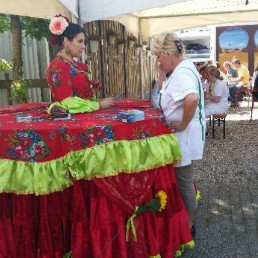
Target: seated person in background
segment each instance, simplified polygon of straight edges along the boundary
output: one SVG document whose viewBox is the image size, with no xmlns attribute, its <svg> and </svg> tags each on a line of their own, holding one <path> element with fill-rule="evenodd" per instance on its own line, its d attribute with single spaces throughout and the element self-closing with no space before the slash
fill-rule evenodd
<svg viewBox="0 0 258 258">
<path fill-rule="evenodd" d="M 207 66 L 213 66 L 213 61 L 211 60 L 207 60 L 209 61 L 206 61 L 204 65 Z"/>
<path fill-rule="evenodd" d="M 73 108 L 74 114 L 78 108 L 78 112 L 88 112 L 113 106 L 114 103 L 112 98 L 105 98 L 101 100 L 97 100 L 95 93 L 102 86 L 98 80 L 90 80 L 88 76 L 88 66 L 81 62 L 74 60 L 74 58 L 80 58 L 85 48 L 85 36 L 84 29 L 77 24 L 72 23 L 65 17 L 58 15 L 51 19 L 49 27 L 52 34 L 51 39 L 51 44 L 56 45 L 61 47 L 54 60 L 49 65 L 47 72 L 47 78 L 48 84 L 51 89 L 52 98 L 54 102 L 58 102 L 59 107 L 63 107 L 69 110 Z"/>
<path fill-rule="evenodd" d="M 199 62 L 198 62 L 194 64 L 196 65 L 195 66 L 198 72 L 200 71 L 200 70 L 203 66 L 203 64 Z"/>
<path fill-rule="evenodd" d="M 216 66 L 217 68 L 220 72 L 221 78 L 222 76 L 226 83 L 227 80 L 227 77 L 225 73 L 221 70 L 221 66 L 219 62 L 217 60 L 216 62 Z"/>
<path fill-rule="evenodd" d="M 258 76 L 256 76 L 252 90 L 254 90 L 252 92 L 252 96 L 256 99 L 258 99 Z"/>
<path fill-rule="evenodd" d="M 231 102 L 235 100 L 234 95 L 235 89 L 236 88 L 233 88 L 237 86 L 237 82 L 233 83 L 228 79 L 229 77 L 232 78 L 236 78 L 238 77 L 238 73 L 237 70 L 233 69 L 230 62 L 228 61 L 227 61 L 223 63 L 223 68 L 225 69 L 226 73 L 227 80 L 227 84 L 229 91 L 230 96 L 229 97 L 229 101 L 231 101 Z"/>
<path fill-rule="evenodd" d="M 209 83 L 208 83 L 206 70 L 208 66 L 206 65 L 204 65 L 199 71 L 200 76 L 201 78 L 202 86 L 204 91 L 209 91 Z"/>
<path fill-rule="evenodd" d="M 258 62 L 255 68 L 253 73 L 252 78 L 251 85 L 253 90 L 255 84 L 255 80 L 258 74 Z"/>
<path fill-rule="evenodd" d="M 249 81 L 250 75 L 249 71 L 245 65 L 241 64 L 240 60 L 236 59 L 235 59 L 233 60 L 232 61 L 232 67 L 237 70 L 238 73 L 238 77 L 234 78 L 232 77 L 234 76 L 229 76 L 228 79 L 230 83 L 237 83 L 237 85 L 232 87 L 231 94 L 232 92 L 231 98 L 235 99 L 235 95 L 237 90 L 239 89 L 243 90 L 248 89 L 249 85 Z M 236 100 L 243 100 L 243 96 L 246 94 L 244 92 L 240 92 L 237 97 L 239 98 Z"/>
<path fill-rule="evenodd" d="M 208 80 L 211 86 L 210 92 L 205 92 L 205 103 L 204 108 L 205 112 L 205 116 L 208 117 L 213 114 L 220 113 L 226 113 L 228 110 L 228 100 L 229 92 L 227 87 L 224 81 L 222 76 L 220 76 L 220 72 L 215 66 L 211 66 L 206 69 Z"/>
</svg>

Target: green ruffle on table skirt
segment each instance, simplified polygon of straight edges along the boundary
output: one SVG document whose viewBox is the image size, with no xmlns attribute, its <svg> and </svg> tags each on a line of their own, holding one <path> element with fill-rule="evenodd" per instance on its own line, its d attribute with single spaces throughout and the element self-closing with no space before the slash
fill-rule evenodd
<svg viewBox="0 0 258 258">
<path fill-rule="evenodd" d="M 195 247 L 195 243 L 194 240 L 191 241 L 185 244 L 180 245 L 180 250 L 175 251 L 174 256 L 176 258 L 181 256 L 185 250 L 186 249 L 193 249 Z"/>
<path fill-rule="evenodd" d="M 117 175 L 122 172 L 129 173 L 136 173 L 142 171 L 159 167 L 178 162 L 181 158 L 181 152 L 177 138 L 174 134 L 164 134 L 166 135 L 156 136 L 140 140 L 127 141 L 125 140 L 111 142 L 82 150 L 71 152 L 60 158 L 45 162 L 36 162 L 34 163 L 4 159 L 0 159 L 0 192 L 23 194 L 32 194 L 41 195 L 62 190 L 73 184 L 73 180 L 85 179 L 89 180 L 93 178 L 102 178 Z"/>
</svg>

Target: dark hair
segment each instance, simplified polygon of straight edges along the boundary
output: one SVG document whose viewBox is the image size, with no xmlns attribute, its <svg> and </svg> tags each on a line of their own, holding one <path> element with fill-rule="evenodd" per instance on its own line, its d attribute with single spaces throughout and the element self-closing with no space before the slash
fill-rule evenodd
<svg viewBox="0 0 258 258">
<path fill-rule="evenodd" d="M 219 70 L 220 68 L 220 64 L 217 60 L 216 62 L 216 66 Z"/>
<path fill-rule="evenodd" d="M 69 41 L 72 41 L 77 35 L 81 33 L 85 34 L 85 32 L 83 28 L 78 24 L 73 23 L 69 23 L 67 27 L 61 35 L 56 35 L 52 34 L 51 37 L 50 41 L 52 45 L 55 45 L 62 46 L 64 38 L 65 37 L 67 37 Z"/>
<path fill-rule="evenodd" d="M 69 24 L 61 36 L 66 37 L 71 41 L 80 33 L 84 33 L 85 34 L 84 30 L 80 25 L 73 23 L 69 23 Z"/>
<path fill-rule="evenodd" d="M 199 71 L 199 73 L 206 71 L 206 70 L 208 66 L 206 65 L 205 65 L 201 67 Z"/>
<path fill-rule="evenodd" d="M 232 62 L 232 64 L 239 64 L 240 66 L 240 60 L 238 59 L 233 59 Z"/>
</svg>

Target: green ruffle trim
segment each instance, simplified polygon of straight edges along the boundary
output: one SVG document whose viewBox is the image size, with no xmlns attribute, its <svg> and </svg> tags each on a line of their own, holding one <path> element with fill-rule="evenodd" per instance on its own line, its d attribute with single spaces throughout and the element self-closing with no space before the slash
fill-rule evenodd
<svg viewBox="0 0 258 258">
<path fill-rule="evenodd" d="M 201 199 L 201 194 L 199 190 L 197 190 L 196 197 L 197 202 L 199 202 Z"/>
<path fill-rule="evenodd" d="M 71 152 L 60 158 L 45 162 L 38 162 L 34 163 L 4 159 L 0 159 L 0 192 L 11 192 L 19 194 L 33 194 L 40 195 L 49 193 L 59 191 L 73 184 L 73 181 L 81 179 L 103 178 L 117 175 L 122 172 L 129 173 L 136 173 L 142 171 L 159 167 L 178 162 L 181 158 L 181 152 L 177 138 L 174 134 L 164 134 L 166 135 L 157 136 L 139 140 L 128 141 L 124 140 L 111 142 L 78 151 Z"/>
<path fill-rule="evenodd" d="M 180 245 L 180 250 L 175 251 L 174 253 L 174 257 L 180 257 L 182 255 L 186 248 L 189 249 L 193 249 L 195 247 L 195 243 L 192 239 L 191 241 L 185 244 Z"/>
<path fill-rule="evenodd" d="M 161 258 L 160 254 L 153 256 L 149 256 L 149 258 Z"/>
<path fill-rule="evenodd" d="M 57 106 L 55 107 L 60 107 L 67 110 L 70 114 L 74 114 L 87 112 L 91 112 L 97 110 L 99 110 L 100 106 L 99 101 L 95 96 L 93 98 L 89 99 L 84 99 L 74 96 L 76 97 L 69 97 L 60 102 L 55 102 L 51 104 L 47 111 L 49 114 L 51 111 L 52 107 Z"/>
</svg>

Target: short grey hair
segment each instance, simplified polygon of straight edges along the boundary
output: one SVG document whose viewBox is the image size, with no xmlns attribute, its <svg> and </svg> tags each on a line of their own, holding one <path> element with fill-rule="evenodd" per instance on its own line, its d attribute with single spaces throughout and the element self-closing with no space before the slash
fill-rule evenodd
<svg viewBox="0 0 258 258">
<path fill-rule="evenodd" d="M 154 38 L 154 41 L 152 42 L 151 53 L 155 55 L 159 53 L 165 54 L 166 53 L 170 53 L 182 58 L 183 60 L 185 57 L 185 48 L 182 42 L 179 38 L 176 33 L 163 33 L 165 34 L 161 34 Z"/>
</svg>

